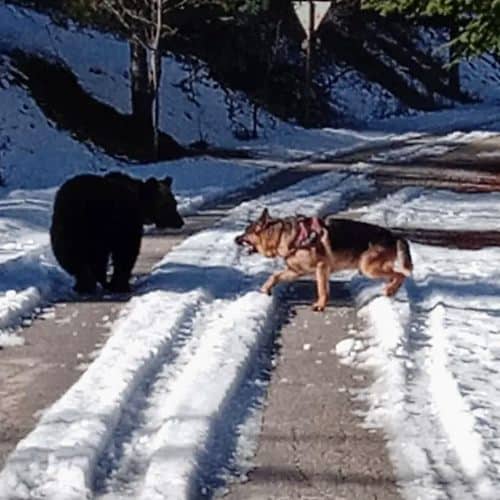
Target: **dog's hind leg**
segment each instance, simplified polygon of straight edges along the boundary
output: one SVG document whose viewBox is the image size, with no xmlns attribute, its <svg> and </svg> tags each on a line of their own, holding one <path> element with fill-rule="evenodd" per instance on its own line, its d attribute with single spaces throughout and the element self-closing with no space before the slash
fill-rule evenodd
<svg viewBox="0 0 500 500">
<path fill-rule="evenodd" d="M 318 298 L 316 302 L 312 306 L 313 311 L 323 311 L 328 303 L 329 297 L 329 280 L 330 270 L 328 266 L 323 262 L 319 262 L 316 267 L 316 276 L 317 292 Z"/>
<path fill-rule="evenodd" d="M 380 246 L 373 246 L 363 253 L 360 258 L 359 269 L 362 274 L 372 279 L 381 278 L 386 279 L 387 283 L 384 289 L 385 296 L 393 296 L 400 288 L 406 277 L 405 275 L 394 270 L 394 264 L 397 250 Z"/>
<path fill-rule="evenodd" d="M 300 276 L 300 274 L 292 270 L 287 268 L 287 269 L 275 273 L 271 275 L 261 287 L 260 291 L 269 295 L 270 295 L 273 287 L 277 284 L 284 281 L 292 281 Z"/>
</svg>

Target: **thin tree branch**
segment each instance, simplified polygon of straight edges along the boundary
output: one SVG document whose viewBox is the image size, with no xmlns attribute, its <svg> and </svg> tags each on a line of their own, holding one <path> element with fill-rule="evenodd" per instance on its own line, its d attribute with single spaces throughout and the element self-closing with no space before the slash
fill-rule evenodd
<svg viewBox="0 0 500 500">
<path fill-rule="evenodd" d="M 198 5 L 209 3 L 205 0 L 199 0 L 198 2 L 191 0 L 151 0 L 148 2 L 138 3 L 136 8 L 127 6 L 125 0 L 102 0 L 101 5 L 112 14 L 127 32 L 130 39 L 139 44 L 146 49 L 151 50 L 157 50 L 161 41 L 162 35 L 169 36 L 175 35 L 179 29 L 163 22 L 167 13 L 177 9 L 181 9 L 189 5 Z M 143 10 L 150 19 L 139 13 L 142 4 L 142 10 Z M 137 33 L 140 30 L 143 30 L 143 37 Z"/>
<path fill-rule="evenodd" d="M 128 19 L 150 26 L 154 26 L 156 24 L 154 22 L 140 15 L 124 5 L 124 3 L 120 0 L 102 0 L 102 5 L 112 13 L 118 20 L 127 30 L 132 31 L 134 28 Z"/>
<path fill-rule="evenodd" d="M 127 30 L 132 31 L 131 25 L 130 25 L 121 12 L 117 9 L 116 8 L 111 1 L 107 0 L 103 0 L 102 3 L 103 6 L 114 15 L 117 19 Z"/>
</svg>

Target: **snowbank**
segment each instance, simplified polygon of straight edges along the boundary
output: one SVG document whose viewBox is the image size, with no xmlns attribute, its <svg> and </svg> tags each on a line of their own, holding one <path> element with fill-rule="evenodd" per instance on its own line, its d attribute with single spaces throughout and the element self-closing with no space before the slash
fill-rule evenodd
<svg viewBox="0 0 500 500">
<path fill-rule="evenodd" d="M 351 283 L 368 328 L 359 339 L 345 339 L 338 347 L 338 353 L 345 362 L 371 370 L 376 378 L 373 384 L 364 394 L 370 406 L 366 419 L 366 426 L 383 428 L 389 440 L 389 449 L 405 498 L 493 499 L 498 497 L 496 485 L 500 474 L 500 463 L 495 443 L 500 436 L 499 385 L 496 381 L 500 366 L 498 351 L 500 345 L 499 278 L 498 265 L 500 250 L 493 247 L 476 251 L 456 250 L 412 244 L 411 248 L 415 263 L 414 280 L 408 281 L 395 300 L 378 297 L 378 288 L 358 278 Z M 442 229 L 491 229 L 496 227 L 492 221 L 498 205 L 497 194 L 464 194 L 416 189 L 405 189 L 370 207 L 363 219 L 410 227 L 438 227 Z"/>
</svg>

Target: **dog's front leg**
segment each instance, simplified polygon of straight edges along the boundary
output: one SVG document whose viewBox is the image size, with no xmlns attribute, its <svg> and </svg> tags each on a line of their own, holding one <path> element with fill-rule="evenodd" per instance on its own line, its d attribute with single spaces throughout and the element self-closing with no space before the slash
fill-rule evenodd
<svg viewBox="0 0 500 500">
<path fill-rule="evenodd" d="M 269 295 L 270 295 L 273 287 L 280 282 L 285 281 L 291 281 L 298 278 L 300 274 L 288 268 L 287 269 L 275 273 L 271 275 L 261 287 L 260 291 Z"/>
<path fill-rule="evenodd" d="M 318 298 L 316 302 L 312 306 L 313 311 L 323 311 L 328 303 L 329 295 L 329 280 L 330 270 L 327 264 L 323 262 L 319 262 L 316 267 L 316 276 L 317 292 Z"/>
</svg>

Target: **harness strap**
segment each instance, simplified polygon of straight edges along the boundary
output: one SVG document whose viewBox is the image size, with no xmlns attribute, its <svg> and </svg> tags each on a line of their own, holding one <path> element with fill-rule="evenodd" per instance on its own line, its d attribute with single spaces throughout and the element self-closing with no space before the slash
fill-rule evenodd
<svg viewBox="0 0 500 500">
<path fill-rule="evenodd" d="M 318 241 L 321 231 L 326 227 L 323 221 L 318 217 L 308 217 L 302 216 L 298 221 L 299 228 L 295 237 L 291 244 L 291 249 L 287 256 L 288 257 L 292 255 L 300 249 L 313 248 L 311 247 L 316 246 L 318 250 L 323 251 L 323 247 L 318 245 Z"/>
<path fill-rule="evenodd" d="M 326 228 L 325 224 L 321 218 L 316 216 L 312 217 L 308 217 L 303 215 L 297 215 L 297 220 L 298 230 L 294 238 L 290 244 L 290 249 L 288 253 L 284 258 L 290 257 L 300 249 L 306 249 L 316 246 L 318 251 L 324 252 L 322 245 L 318 245 L 319 238 L 322 230 Z M 279 238 L 279 241 L 284 230 L 284 221 L 281 219 L 267 221 L 261 231 L 267 230 L 270 227 L 277 224 L 281 224 L 281 229 L 278 240 Z"/>
</svg>

